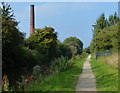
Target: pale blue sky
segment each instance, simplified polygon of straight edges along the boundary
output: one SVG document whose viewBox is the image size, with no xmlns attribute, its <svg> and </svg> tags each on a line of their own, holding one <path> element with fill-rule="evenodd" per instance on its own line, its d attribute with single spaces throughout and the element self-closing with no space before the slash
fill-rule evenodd
<svg viewBox="0 0 120 93">
<path fill-rule="evenodd" d="M 36 5 L 35 6 L 35 28 L 44 28 L 45 26 L 49 26 L 54 28 L 57 33 L 58 31 L 58 38 L 61 42 L 66 38 L 72 36 L 74 36 L 80 39 L 84 44 L 84 48 L 90 45 L 90 43 L 92 39 L 92 27 L 91 25 L 95 23 L 96 19 L 98 18 L 101 13 L 105 13 L 106 18 L 107 17 L 115 12 L 118 12 L 118 3 L 116 2 L 108 2 L 104 3 L 92 2 L 83 2 L 85 3 L 79 2 L 74 2 L 76 3 L 70 2 L 52 3 L 53 2 L 47 3 L 38 2 L 36 3 L 25 3 L 15 2 L 17 3 L 12 2 L 10 3 L 9 3 L 14 11 L 16 20 L 20 22 L 19 27 L 20 31 L 23 32 L 27 33 L 26 37 L 30 36 L 29 35 L 30 21 L 30 11 L 29 6 L 32 4 Z"/>
</svg>

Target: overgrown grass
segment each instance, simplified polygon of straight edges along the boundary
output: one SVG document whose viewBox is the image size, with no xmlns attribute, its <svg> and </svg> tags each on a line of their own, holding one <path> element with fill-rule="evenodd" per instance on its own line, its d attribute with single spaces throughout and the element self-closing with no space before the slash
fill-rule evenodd
<svg viewBox="0 0 120 93">
<path fill-rule="evenodd" d="M 106 57 L 101 57 L 96 60 L 93 58 L 92 58 L 91 62 L 90 62 L 94 73 L 96 78 L 96 83 L 98 91 L 118 91 L 118 69 L 114 67 L 110 67 L 112 66 L 107 64 L 109 63 L 105 62 L 106 61 Z"/>
<path fill-rule="evenodd" d="M 114 68 L 118 69 L 118 53 L 115 53 L 111 55 L 106 57 L 107 58 L 104 58 L 107 64 Z"/>
<path fill-rule="evenodd" d="M 87 56 L 87 55 L 82 58 L 79 58 L 72 60 L 75 63 L 73 67 L 64 72 L 62 72 L 55 74 L 49 75 L 49 76 L 44 78 L 42 81 L 41 83 L 41 79 L 38 78 L 35 82 L 31 83 L 29 87 L 28 86 L 27 91 L 74 91 L 75 89 L 75 88 L 78 78 L 82 71 L 83 65 Z"/>
</svg>

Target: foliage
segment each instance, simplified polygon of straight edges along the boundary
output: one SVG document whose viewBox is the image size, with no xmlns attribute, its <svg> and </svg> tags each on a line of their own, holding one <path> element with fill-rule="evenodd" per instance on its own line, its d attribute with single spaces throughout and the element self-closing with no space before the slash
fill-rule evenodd
<svg viewBox="0 0 120 93">
<path fill-rule="evenodd" d="M 33 50 L 28 49 L 24 51 L 24 57 L 23 55 L 24 60 L 23 60 L 25 63 L 26 68 L 31 69 L 36 65 L 41 65 L 42 63 L 42 59 L 46 58 L 43 56 L 45 55 L 40 54 L 38 51 L 34 50 Z"/>
<path fill-rule="evenodd" d="M 16 81 L 16 83 L 15 87 L 11 88 L 12 90 L 10 91 L 25 91 L 27 86 L 31 83 L 33 79 L 33 75 L 29 76 L 30 77 L 26 77 L 23 75 L 20 77 L 22 78 L 21 81 Z"/>
<path fill-rule="evenodd" d="M 118 36 L 119 38 L 118 29 L 118 24 L 108 27 L 104 28 L 99 34 L 98 33 L 94 39 L 93 37 L 93 40 L 91 44 L 91 50 L 94 50 L 96 48 L 97 53 L 98 52 L 111 49 L 111 48 L 115 48 L 113 49 L 116 50 L 118 49 Z"/>
<path fill-rule="evenodd" d="M 6 3 L 2 3 L 1 8 L 0 15 L 1 13 L 2 19 L 2 53 L 3 51 L 2 56 L 2 60 L 3 64 L 2 65 L 2 69 L 3 75 L 6 74 L 7 74 L 7 77 L 8 75 L 10 85 L 15 83 L 15 80 L 18 80 L 18 77 L 22 76 L 20 75 L 23 74 L 29 73 L 27 71 L 28 71 L 30 72 L 33 66 L 37 64 L 41 62 L 38 59 L 41 55 L 36 51 L 31 50 L 27 47 L 23 44 L 25 44 L 24 39 L 24 34 L 20 32 L 18 28 L 18 23 L 20 23 L 15 20 L 13 10 L 12 10 L 10 5 Z"/>
<path fill-rule="evenodd" d="M 42 53 L 46 53 L 44 51 L 44 49 L 48 49 L 54 47 L 55 47 L 56 43 L 57 35 L 54 31 L 54 29 L 50 27 L 46 27 L 42 29 L 36 29 L 35 31 L 28 39 L 30 49 L 35 49 L 39 51 L 43 48 Z"/>
<path fill-rule="evenodd" d="M 11 6 L 5 3 L 2 3 L 1 6 L 0 10 L 1 9 L 0 13 L 2 17 L 2 53 L 3 51 L 2 56 L 2 60 L 3 64 L 2 65 L 3 69 L 2 67 L 3 74 L 6 73 L 11 82 L 14 75 L 14 78 L 16 78 L 15 74 L 16 75 L 15 71 L 16 72 L 18 72 L 16 73 L 20 72 L 21 68 L 24 64 L 24 62 L 22 60 L 23 56 L 23 52 L 24 52 L 21 47 L 23 46 L 24 35 L 20 32 L 19 31 L 17 25 L 18 27 L 18 23 L 14 18 L 14 14 L 12 8 L 11 10 Z M 13 73 L 12 74 L 12 75 L 9 74 Z"/>
<path fill-rule="evenodd" d="M 2 91 L 8 91 L 9 89 L 9 81 L 7 75 L 4 75 L 2 81 Z"/>
<path fill-rule="evenodd" d="M 69 61 L 68 58 L 61 56 L 60 58 L 56 59 L 53 60 L 50 66 L 50 70 L 54 73 L 57 73 L 62 71 L 63 72 L 67 70 L 68 69 L 73 66 L 73 62 Z"/>
<path fill-rule="evenodd" d="M 94 35 L 98 33 L 104 28 L 107 26 L 108 26 L 108 22 L 106 18 L 105 20 L 105 17 L 104 13 L 100 15 L 100 16 L 96 21 L 96 23 L 94 27 L 94 33 L 93 31 Z"/>
<path fill-rule="evenodd" d="M 34 78 L 41 77 L 41 69 L 39 65 L 36 65 L 33 69 L 32 75 L 33 73 Z"/>
<path fill-rule="evenodd" d="M 118 48 L 118 39 L 119 35 L 118 30 L 119 18 L 118 18 L 116 13 L 113 15 L 109 16 L 109 17 L 107 20 L 106 18 L 107 22 L 108 25 L 103 25 L 105 24 L 105 19 L 104 15 L 100 15 L 102 16 L 96 21 L 99 22 L 95 25 L 94 29 L 95 33 L 94 31 L 94 35 L 91 43 L 90 48 L 92 52 L 94 51 L 98 52 L 111 49 L 112 47 L 116 52 Z M 98 32 L 95 31 L 99 30 Z M 101 21 L 104 20 L 103 22 Z"/>
<path fill-rule="evenodd" d="M 4 63 L 5 65 L 7 61 L 8 64 L 9 61 L 13 61 L 14 58 L 14 61 L 17 55 L 17 57 L 22 55 L 22 52 L 20 47 L 22 46 L 23 38 L 23 34 L 20 32 L 18 30 L 17 25 L 18 27 L 18 23 L 19 22 L 15 21 L 14 16 L 12 12 L 13 12 L 11 9 L 10 5 L 3 3 L 2 4 L 1 10 L 2 18 L 2 42 L 3 58 L 3 62 L 6 62 Z"/>
<path fill-rule="evenodd" d="M 90 46 L 86 48 L 83 50 L 83 52 L 91 54 L 89 53 L 91 53 L 90 48 Z"/>
<path fill-rule="evenodd" d="M 96 21 L 95 26 L 94 24 L 93 36 L 97 35 L 100 31 L 101 33 L 101 29 L 102 30 L 106 27 L 113 25 L 115 25 L 117 22 L 118 24 L 119 18 L 117 15 L 117 13 L 114 13 L 114 15 L 110 15 L 108 19 L 106 18 L 105 17 L 104 13 L 102 13 L 98 19 Z"/>
<path fill-rule="evenodd" d="M 79 57 L 78 55 L 78 59 L 71 60 L 76 64 L 73 65 L 75 66 L 73 66 L 66 71 L 53 74 L 50 75 L 44 78 L 44 80 L 42 80 L 42 83 L 39 77 L 36 81 L 35 81 L 31 83 L 31 85 L 26 88 L 28 92 L 29 91 L 42 91 L 40 92 L 45 91 L 67 91 L 72 92 L 72 91 L 74 92 L 75 91 L 75 87 L 78 80 L 79 76 L 82 72 L 83 65 L 86 59 L 87 55 L 86 55 L 81 59 L 80 55 Z M 63 83 L 64 81 L 64 85 Z"/>
<path fill-rule="evenodd" d="M 81 54 L 83 49 L 83 45 L 82 40 L 81 42 L 78 38 L 74 37 L 68 37 L 70 38 L 66 38 L 63 43 L 68 46 L 69 46 L 69 47 L 71 50 L 73 56 L 79 54 Z"/>
<path fill-rule="evenodd" d="M 109 21 L 109 25 L 115 25 L 119 20 L 119 16 L 118 18 L 117 13 L 114 13 L 114 15 L 110 15 L 108 19 Z"/>
<path fill-rule="evenodd" d="M 57 45 L 56 50 L 57 53 L 56 54 L 57 57 L 62 57 L 60 56 L 71 58 L 72 57 L 72 53 L 70 49 L 67 45 L 64 44 L 59 41 L 57 41 Z"/>
<path fill-rule="evenodd" d="M 46 57 L 46 59 L 42 61 L 47 62 L 47 64 L 49 64 L 48 60 L 49 61 L 55 57 L 56 55 L 56 49 L 57 41 L 56 43 L 57 38 L 57 34 L 58 33 L 54 32 L 54 29 L 50 27 L 46 27 L 42 29 L 36 29 L 34 33 L 27 39 L 26 38 L 26 42 L 27 42 L 30 49 L 32 50 L 36 50 L 40 52 L 40 53 Z"/>
<path fill-rule="evenodd" d="M 35 79 L 39 78 L 40 83 L 44 77 L 47 76 L 50 72 L 51 71 L 53 73 L 59 72 L 63 72 L 67 70 L 73 66 L 73 61 L 68 61 L 72 56 L 73 55 L 81 54 L 82 52 L 83 47 L 83 43 L 78 39 L 75 37 L 70 37 L 71 40 L 68 42 L 64 44 L 58 41 L 57 38 L 57 34 L 54 30 L 54 28 L 48 27 L 46 27 L 42 29 L 35 29 L 34 33 L 30 35 L 30 37 L 26 39 L 24 39 L 24 34 L 19 31 L 18 26 L 19 22 L 18 22 L 15 20 L 13 11 L 11 8 L 11 6 L 5 3 L 2 3 L 1 9 L 0 13 L 2 14 L 2 37 L 3 43 L 2 41 L 3 53 L 3 60 L 2 58 L 3 64 L 3 74 L 6 73 L 9 79 L 9 85 L 4 85 L 1 87 L 4 87 L 4 90 L 11 90 L 24 91 L 27 86 L 33 82 L 34 82 L 33 79 L 35 80 Z M 23 76 L 20 78 L 21 74 Z M 13 85 L 14 85 L 13 88 L 11 87 Z M 9 89 L 9 86 L 12 88 Z M 67 41 L 66 39 L 65 43 Z M 29 74 L 33 73 L 32 74 L 32 75 Z M 70 44 L 70 48 L 69 46 Z"/>
<path fill-rule="evenodd" d="M 61 57 L 62 56 L 66 57 L 71 58 L 72 54 L 71 51 L 68 46 L 67 46 L 63 44 L 59 41 L 57 39 L 57 34 L 58 33 L 54 32 L 54 29 L 50 27 L 46 27 L 42 29 L 36 29 L 34 33 L 28 38 L 26 40 L 26 47 L 30 48 L 31 50 L 35 50 L 39 52 L 42 56 L 38 58 L 42 61 L 41 64 L 42 65 L 50 65 L 50 61 L 55 58 Z"/>
</svg>

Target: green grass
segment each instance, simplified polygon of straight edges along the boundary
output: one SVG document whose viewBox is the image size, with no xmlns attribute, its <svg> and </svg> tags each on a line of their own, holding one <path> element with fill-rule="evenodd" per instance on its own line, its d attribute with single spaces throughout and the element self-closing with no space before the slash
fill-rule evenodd
<svg viewBox="0 0 120 93">
<path fill-rule="evenodd" d="M 77 83 L 79 76 L 80 75 L 82 71 L 83 65 L 87 56 L 87 55 L 81 59 L 80 58 L 78 59 L 73 60 L 75 61 L 75 63 L 73 67 L 64 72 L 61 72 L 57 74 L 51 75 L 43 79 L 41 83 L 40 84 L 39 79 L 35 82 L 30 85 L 32 87 L 28 87 L 28 89 L 26 90 L 31 91 L 74 91 L 75 89 L 75 87 Z"/>
<path fill-rule="evenodd" d="M 107 59 L 104 57 L 99 57 L 101 58 L 96 59 L 98 60 L 92 59 L 90 63 L 91 63 L 92 68 L 96 78 L 96 84 L 98 91 L 118 91 L 118 69 L 114 68 L 107 64 L 105 63 L 107 62 L 103 62 Z"/>
</svg>

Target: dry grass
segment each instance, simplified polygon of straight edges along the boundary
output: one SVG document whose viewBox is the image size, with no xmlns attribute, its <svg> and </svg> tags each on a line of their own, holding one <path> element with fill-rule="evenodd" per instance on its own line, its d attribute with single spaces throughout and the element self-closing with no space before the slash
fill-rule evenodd
<svg viewBox="0 0 120 93">
<path fill-rule="evenodd" d="M 118 53 L 114 53 L 113 55 L 106 57 L 106 63 L 111 66 L 115 68 L 118 68 Z"/>
<path fill-rule="evenodd" d="M 118 53 L 115 53 L 109 56 L 103 56 L 99 58 L 97 59 L 99 59 L 98 62 L 101 62 L 105 63 L 110 66 L 116 69 L 118 69 Z"/>
</svg>

